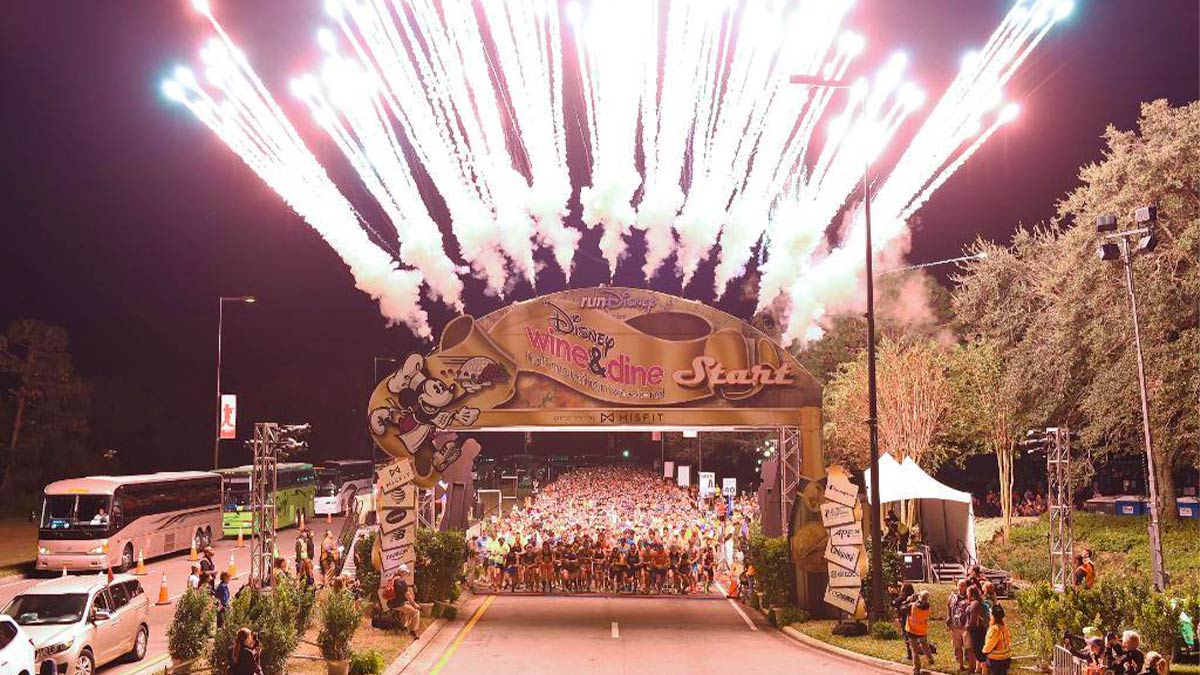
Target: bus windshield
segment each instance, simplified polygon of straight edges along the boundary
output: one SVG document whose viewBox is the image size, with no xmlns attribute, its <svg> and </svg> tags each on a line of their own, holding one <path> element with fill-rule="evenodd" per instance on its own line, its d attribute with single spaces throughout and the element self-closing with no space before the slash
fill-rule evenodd
<svg viewBox="0 0 1200 675">
<path fill-rule="evenodd" d="M 82 617 L 87 599 L 87 594 L 29 594 L 17 596 L 5 609 L 3 613 L 13 618 L 19 624 L 24 626 L 48 624 L 69 624 L 78 622 Z"/>
<path fill-rule="evenodd" d="M 46 495 L 40 528 L 52 530 L 91 529 L 107 529 L 110 520 L 111 502 L 111 495 Z"/>
<path fill-rule="evenodd" d="M 225 511 L 236 511 L 240 507 L 248 507 L 250 503 L 249 480 L 236 481 L 226 480 L 223 500 Z"/>
</svg>

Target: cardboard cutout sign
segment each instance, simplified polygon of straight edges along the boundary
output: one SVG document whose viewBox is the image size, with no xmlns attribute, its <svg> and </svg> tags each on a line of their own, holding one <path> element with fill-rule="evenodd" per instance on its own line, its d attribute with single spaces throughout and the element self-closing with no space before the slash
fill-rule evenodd
<svg viewBox="0 0 1200 675">
<path fill-rule="evenodd" d="M 831 466 L 828 470 L 823 502 L 821 508 L 822 523 L 827 529 L 828 541 L 824 558 L 827 562 L 828 582 L 824 602 L 857 619 L 865 617 L 865 606 L 860 597 L 861 584 L 866 565 L 866 556 L 863 547 L 863 531 L 861 519 L 861 511 L 858 507 L 858 488 L 851 482 L 848 474 L 841 466 Z"/>
</svg>

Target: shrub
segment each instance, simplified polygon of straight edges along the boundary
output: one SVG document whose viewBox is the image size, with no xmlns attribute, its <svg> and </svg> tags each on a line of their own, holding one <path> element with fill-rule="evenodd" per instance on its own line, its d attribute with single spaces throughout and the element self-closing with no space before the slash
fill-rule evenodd
<svg viewBox="0 0 1200 675">
<path fill-rule="evenodd" d="M 191 660 L 200 657 L 203 653 L 210 635 L 215 625 L 216 608 L 211 594 L 205 590 L 194 589 L 189 587 L 177 602 L 172 620 L 167 632 L 169 653 L 172 658 L 183 661 Z"/>
<path fill-rule="evenodd" d="M 373 549 L 377 534 L 373 532 L 358 541 L 354 546 L 355 566 L 356 576 L 364 597 L 374 604 L 379 603 L 378 595 L 381 573 L 375 569 L 373 558 Z"/>
<path fill-rule="evenodd" d="M 349 675 L 375 675 L 382 672 L 386 666 L 384 656 L 376 649 L 353 653 L 350 660 L 349 671 Z"/>
<path fill-rule="evenodd" d="M 787 606 L 793 604 L 795 587 L 794 570 L 790 557 L 790 549 L 786 537 L 768 537 L 761 535 L 751 535 L 747 552 L 747 563 L 754 566 L 756 570 L 755 582 L 757 590 L 763 592 L 763 603 L 766 607 Z"/>
<path fill-rule="evenodd" d="M 277 581 L 273 590 L 276 596 L 275 601 L 279 604 L 281 613 L 285 615 L 294 617 L 294 624 L 298 633 L 303 635 L 312 624 L 313 611 L 316 604 L 316 589 L 305 586 L 301 581 L 288 577 L 283 577 Z"/>
<path fill-rule="evenodd" d="M 331 591 L 325 595 L 319 609 L 320 631 L 317 638 L 317 644 L 323 657 L 327 660 L 334 661 L 348 660 L 351 656 L 351 642 L 360 624 L 361 612 L 349 591 Z"/>
<path fill-rule="evenodd" d="M 872 637 L 881 640 L 894 640 L 900 638 L 900 633 L 897 625 L 888 621 L 876 621 L 870 625 L 870 633 Z"/>
<path fill-rule="evenodd" d="M 794 606 L 776 607 L 777 621 L 778 625 L 782 627 L 793 624 L 806 623 L 810 618 L 809 614 L 806 610 Z"/>
<path fill-rule="evenodd" d="M 237 632 L 242 627 L 249 627 L 259 637 L 263 675 L 281 675 L 286 672 L 287 660 L 297 647 L 300 635 L 296 627 L 298 610 L 294 595 L 290 595 L 286 592 L 258 591 L 246 588 L 233 599 L 226 613 L 224 626 L 217 630 L 209 657 L 212 673 L 227 673 L 229 652 Z"/>
<path fill-rule="evenodd" d="M 418 531 L 416 543 L 417 564 L 414 578 L 416 598 L 418 602 L 432 602 L 451 598 L 455 587 L 463 577 L 462 571 L 469 554 L 464 532 L 458 531 L 438 531 L 422 529 Z"/>
</svg>

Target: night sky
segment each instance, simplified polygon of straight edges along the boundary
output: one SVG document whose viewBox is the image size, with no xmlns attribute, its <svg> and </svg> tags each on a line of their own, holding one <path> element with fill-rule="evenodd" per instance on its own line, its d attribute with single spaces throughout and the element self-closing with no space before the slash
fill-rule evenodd
<svg viewBox="0 0 1200 675">
<path fill-rule="evenodd" d="M 0 15 L 0 63 L 3 237 L 0 241 L 0 323 L 28 316 L 67 327 L 79 370 L 98 385 L 93 443 L 120 450 L 123 470 L 209 466 L 212 451 L 217 297 L 256 294 L 258 305 L 226 305 L 223 390 L 241 395 L 240 436 L 246 438 L 254 420 L 312 421 L 314 458 L 368 455 L 363 406 L 372 382 L 373 358 L 423 348 L 405 328 L 386 328 L 375 303 L 355 289 L 350 275 L 328 246 L 187 112 L 162 100 L 158 84 L 176 63 L 193 60 L 206 26 L 184 0 L 7 0 Z M 1195 0 L 1078 0 L 1074 14 L 1051 33 L 1025 65 L 1006 94 L 1023 105 L 1020 120 L 996 135 L 922 210 L 910 258 L 918 262 L 954 256 L 977 235 L 1005 240 L 1019 222 L 1036 223 L 1053 214 L 1055 201 L 1076 184 L 1078 167 L 1101 157 L 1100 135 L 1107 124 L 1132 128 L 1140 102 L 1163 97 L 1178 105 L 1200 98 L 1200 4 Z M 869 47 L 856 72 L 873 72 L 895 48 L 908 50 L 910 73 L 932 98 L 941 93 L 967 50 L 981 45 L 1011 3 L 997 0 L 859 0 L 846 25 L 866 34 Z M 285 89 L 286 80 L 317 62 L 314 29 L 325 23 L 320 0 L 213 0 L 217 13 L 319 156 L 333 165 L 338 159 Z M 585 237 L 573 286 L 607 282 L 593 233 Z M 469 281 L 468 310 L 479 316 L 502 305 Z M 357 205 L 366 201 L 362 188 L 334 165 L 334 179 Z M 711 261 L 695 286 L 687 295 L 710 302 Z M 643 285 L 635 259 L 618 273 L 617 284 Z M 564 288 L 562 276 L 552 270 L 539 285 L 542 292 Z M 226 443 L 226 465 L 247 458 L 242 448 Z M 492 447 L 519 446 L 519 435 L 496 435 Z M 678 294 L 678 279 L 658 277 L 654 287 Z M 718 306 L 744 317 L 748 308 L 735 298 Z M 450 314 L 430 304 L 435 332 Z M 535 295 L 526 285 L 515 290 L 518 300 Z M 599 450 L 608 445 L 597 434 L 587 443 Z M 557 437 L 544 434 L 537 445 L 552 445 Z M 573 158 L 576 186 L 585 178 Z"/>
</svg>

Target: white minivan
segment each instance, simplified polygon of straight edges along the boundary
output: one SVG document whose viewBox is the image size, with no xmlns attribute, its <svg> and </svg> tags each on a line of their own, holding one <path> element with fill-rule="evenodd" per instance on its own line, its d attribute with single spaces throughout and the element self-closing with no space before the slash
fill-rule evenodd
<svg viewBox="0 0 1200 675">
<path fill-rule="evenodd" d="M 129 575 L 116 575 L 110 583 L 105 576 L 89 576 L 80 577 L 62 577 L 40 583 L 15 597 L 2 612 L 17 622 L 35 644 L 37 662 L 52 658 L 58 665 L 58 673 L 65 675 L 93 675 L 97 667 L 124 657 L 136 661 L 145 658 L 149 637 L 148 613 L 150 604 L 138 579 Z"/>
</svg>

